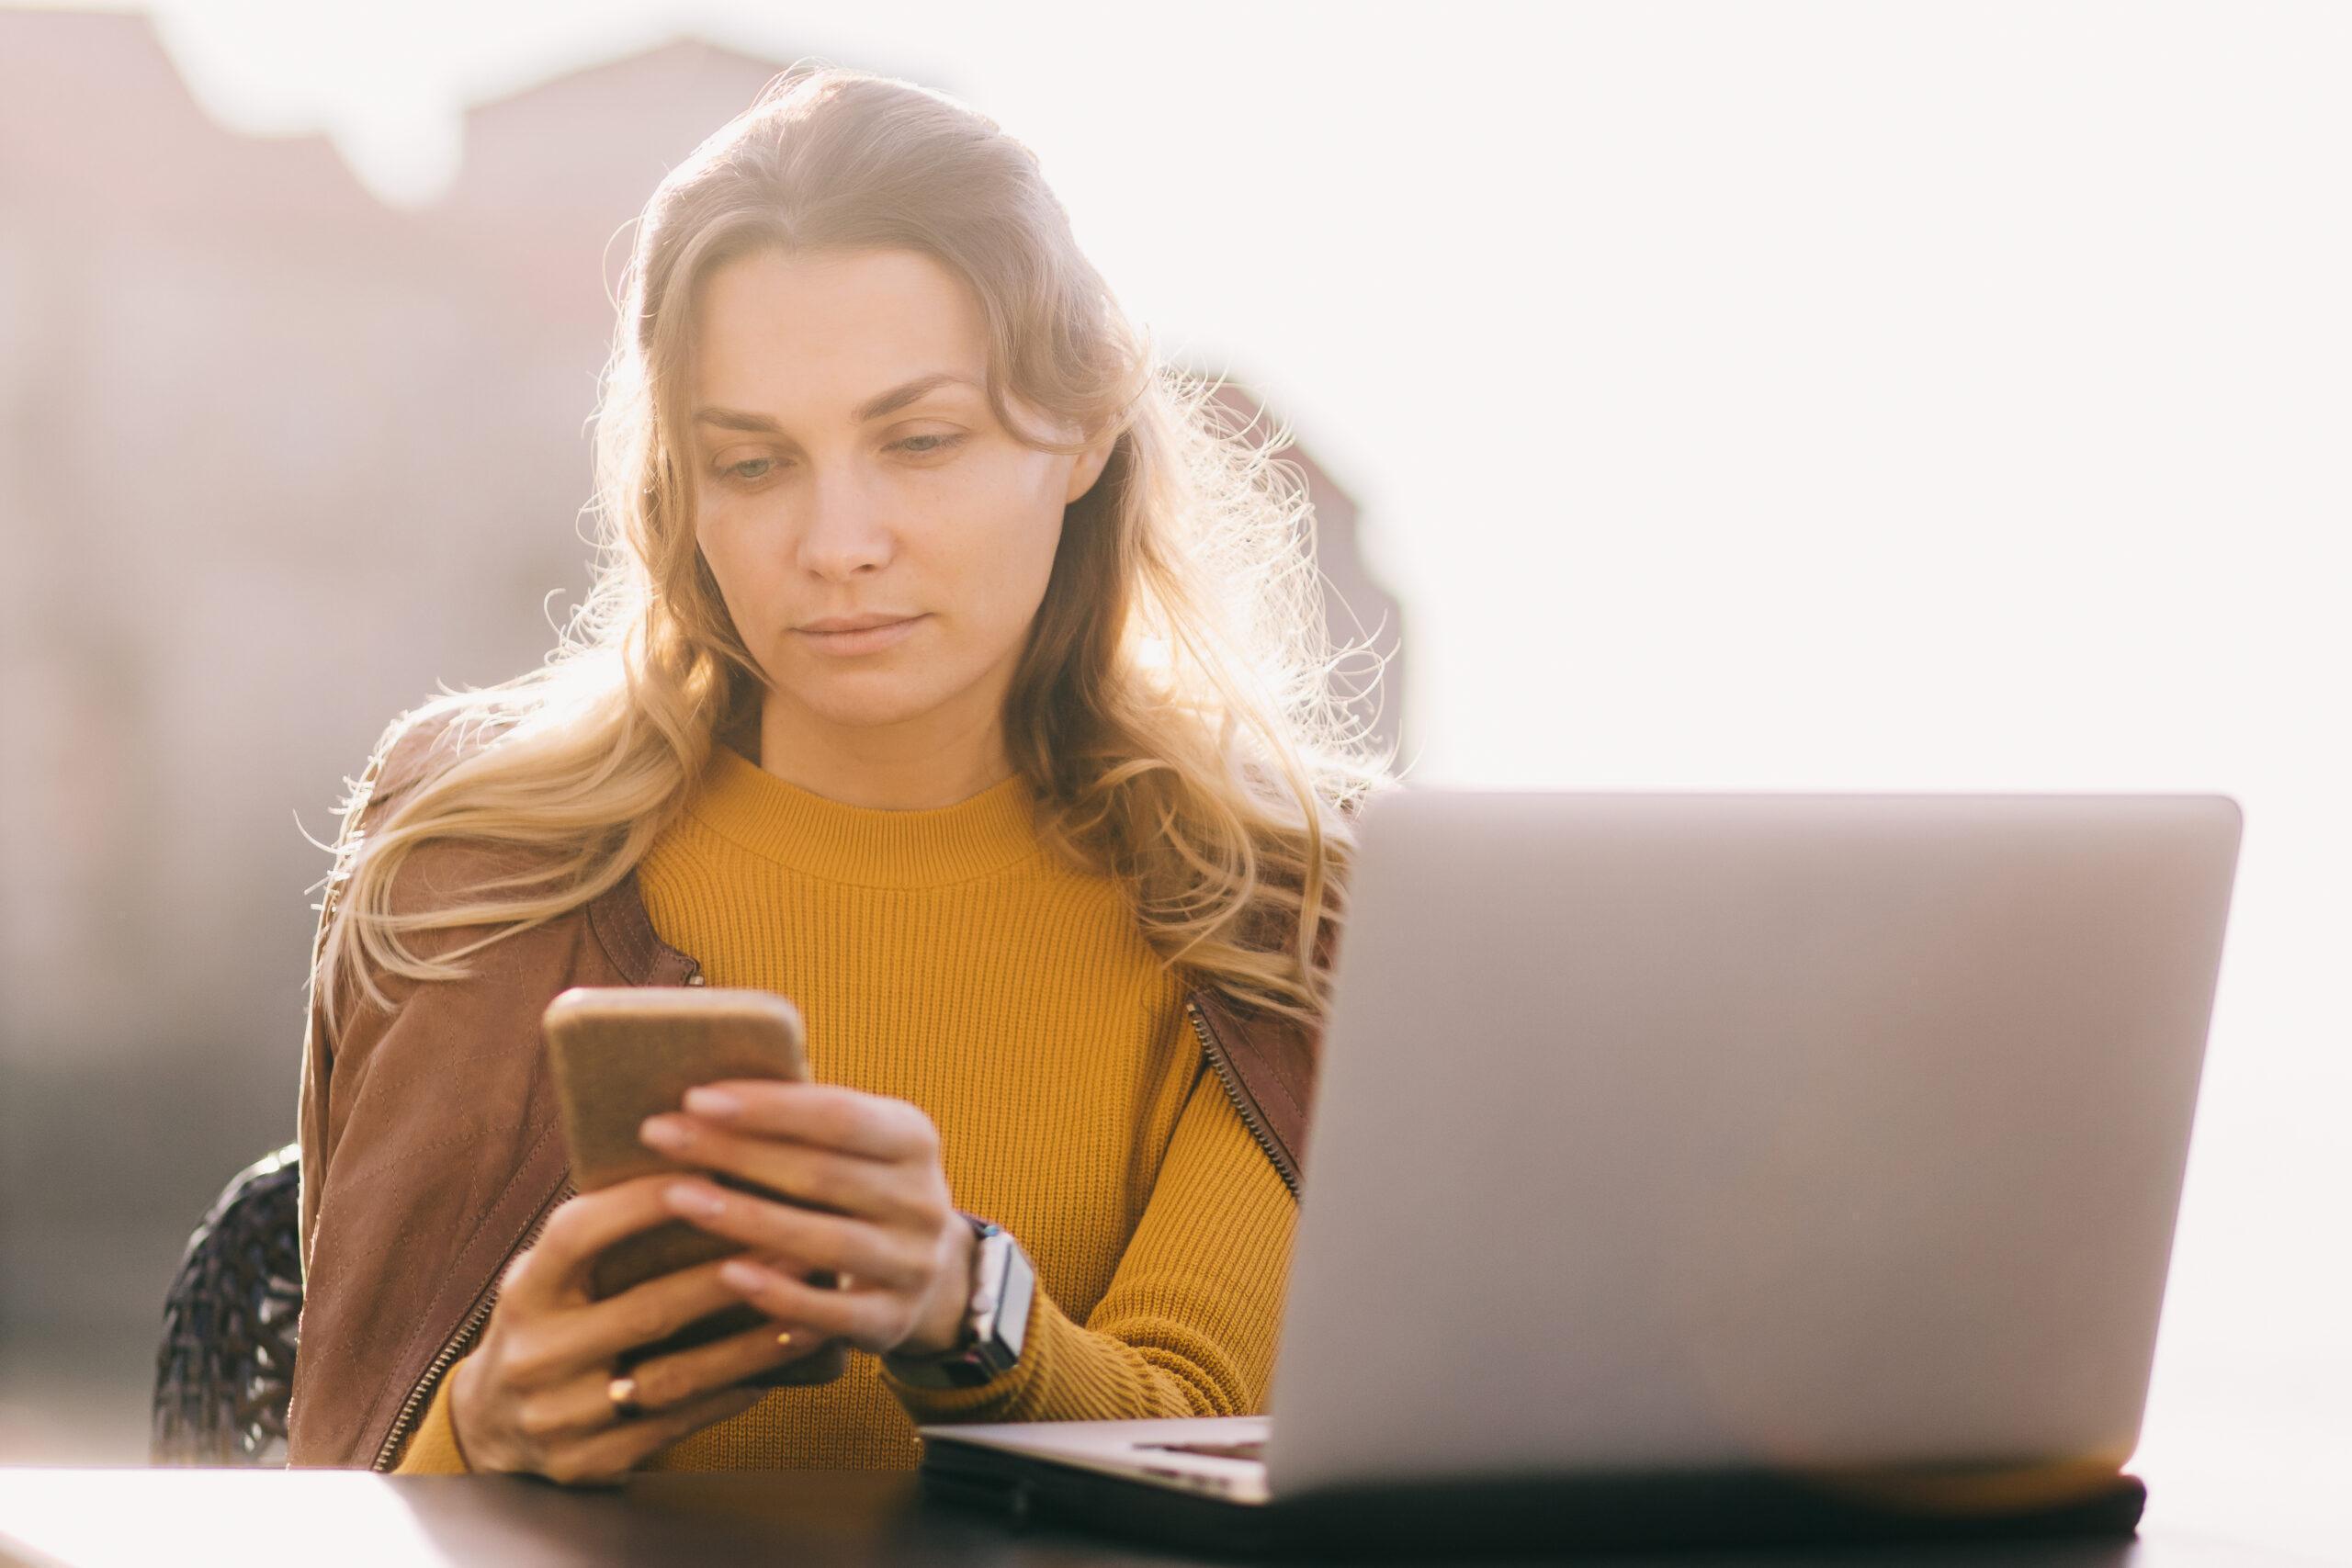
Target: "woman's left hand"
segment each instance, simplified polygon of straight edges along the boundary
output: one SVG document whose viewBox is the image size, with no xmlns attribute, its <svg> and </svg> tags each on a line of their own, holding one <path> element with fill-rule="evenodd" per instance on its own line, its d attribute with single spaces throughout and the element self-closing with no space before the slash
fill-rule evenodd
<svg viewBox="0 0 2352 1568">
<path fill-rule="evenodd" d="M 769 1317 L 874 1351 L 926 1354 L 954 1348 L 969 1298 L 977 1242 L 972 1228 L 955 1210 L 943 1168 L 937 1129 L 924 1111 L 907 1101 L 833 1085 L 739 1078 L 698 1087 L 686 1094 L 684 1112 L 650 1116 L 639 1129 L 646 1145 L 674 1160 L 709 1168 L 842 1213 L 820 1213 L 682 1176 L 670 1188 L 672 1212 L 700 1228 L 743 1242 L 755 1252 L 773 1255 L 793 1270 L 785 1274 L 742 1258 L 724 1266 L 719 1274 Z M 840 1289 L 814 1287 L 797 1276 L 820 1268 L 837 1273 Z"/>
</svg>

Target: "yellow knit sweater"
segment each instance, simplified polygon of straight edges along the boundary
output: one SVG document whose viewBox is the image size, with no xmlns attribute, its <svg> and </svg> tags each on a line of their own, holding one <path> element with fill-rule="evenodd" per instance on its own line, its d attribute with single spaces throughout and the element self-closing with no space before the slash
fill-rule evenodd
<svg viewBox="0 0 2352 1568">
<path fill-rule="evenodd" d="M 937 1124 L 953 1202 L 1011 1230 L 1034 1260 L 1038 1280 L 1020 1359 L 989 1384 L 944 1392 L 911 1387 L 888 1376 L 876 1357 L 854 1348 L 847 1374 L 828 1386 L 771 1390 L 752 1408 L 674 1442 L 642 1462 L 643 1469 L 912 1468 L 922 1456 L 916 1423 L 1234 1415 L 1262 1412 L 1287 1280 L 1296 1204 L 1205 1062 L 1182 1005 L 1182 983 L 1148 950 L 1114 884 L 1069 870 L 1036 841 L 1029 785 L 1018 775 L 945 808 L 899 811 L 849 807 L 788 784 L 721 744 L 687 814 L 653 846 L 639 870 L 649 917 L 665 941 L 700 958 L 711 986 L 766 987 L 793 998 L 805 1017 L 813 1077 L 916 1103 Z M 402 1473 L 465 1471 L 444 1376 L 394 1469 Z"/>
</svg>

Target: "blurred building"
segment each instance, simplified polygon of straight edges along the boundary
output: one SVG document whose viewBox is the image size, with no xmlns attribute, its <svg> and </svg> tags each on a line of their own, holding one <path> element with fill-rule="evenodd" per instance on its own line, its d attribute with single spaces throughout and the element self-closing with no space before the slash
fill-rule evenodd
<svg viewBox="0 0 2352 1568">
<path fill-rule="evenodd" d="M 787 64 L 684 39 L 469 109 L 461 175 L 442 201 L 415 213 L 385 207 L 359 185 L 323 137 L 251 138 L 208 119 L 142 16 L 0 11 L 0 1462 L 135 1462 L 143 1457 L 144 1393 L 163 1293 L 188 1229 L 230 1174 L 292 1136 L 311 907 L 336 823 L 331 810 L 387 719 L 435 688 L 495 682 L 538 663 L 587 581 L 588 428 L 633 220 L 659 178 Z M 1355 505 L 1305 452 L 1291 449 L 1313 495 L 1336 639 L 1396 657 L 1398 608 L 1355 558 Z M 1398 735 L 1402 664 L 1391 665 L 1374 730 Z"/>
</svg>

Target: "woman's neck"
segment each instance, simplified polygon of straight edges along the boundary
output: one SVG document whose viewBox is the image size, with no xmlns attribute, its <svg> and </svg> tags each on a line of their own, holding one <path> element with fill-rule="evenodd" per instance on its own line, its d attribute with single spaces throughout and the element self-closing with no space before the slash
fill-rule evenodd
<svg viewBox="0 0 2352 1568">
<path fill-rule="evenodd" d="M 812 733 L 779 715 L 771 705 L 749 737 L 747 759 L 775 776 L 825 799 L 860 807 L 898 810 L 933 809 L 963 802 L 1007 780 L 1015 771 L 1005 757 L 1000 728 L 993 723 L 960 737 L 869 729 L 848 734 Z"/>
</svg>

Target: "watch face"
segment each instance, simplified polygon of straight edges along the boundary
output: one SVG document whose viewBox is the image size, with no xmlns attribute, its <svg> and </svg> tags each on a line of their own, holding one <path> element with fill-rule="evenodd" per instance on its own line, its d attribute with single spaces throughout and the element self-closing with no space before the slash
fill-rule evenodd
<svg viewBox="0 0 2352 1568">
<path fill-rule="evenodd" d="M 967 1322 L 971 1332 L 978 1337 L 986 1337 L 999 1307 L 1010 1260 L 1010 1237 L 1000 1232 L 981 1238 L 975 1265 L 976 1287 L 967 1310 Z"/>
<path fill-rule="evenodd" d="M 1005 1360 L 1008 1365 L 1018 1357 L 1023 1342 L 1035 1284 L 1035 1271 L 1024 1252 L 1016 1245 L 1008 1248 L 1007 1266 L 1000 1300 L 994 1316 L 995 1340 L 1006 1348 Z"/>
</svg>

